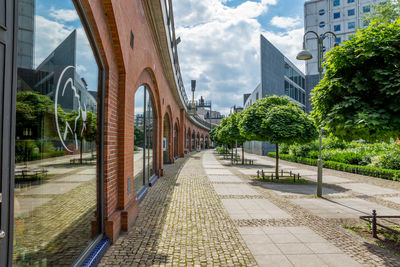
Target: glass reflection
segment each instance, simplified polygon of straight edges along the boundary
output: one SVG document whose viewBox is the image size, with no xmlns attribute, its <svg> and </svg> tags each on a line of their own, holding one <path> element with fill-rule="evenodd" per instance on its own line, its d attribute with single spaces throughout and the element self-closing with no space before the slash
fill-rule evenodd
<svg viewBox="0 0 400 267">
<path fill-rule="evenodd" d="M 155 129 L 156 121 L 153 110 L 153 102 L 149 90 L 144 86 L 140 86 L 135 93 L 135 98 L 134 145 L 134 192 L 137 194 L 148 184 L 150 179 L 155 173 L 155 161 L 156 131 Z"/>
<path fill-rule="evenodd" d="M 72 1 L 52 2 L 53 8 L 49 13 L 48 0 L 19 0 L 18 54 L 17 58 L 18 74 L 16 112 L 14 212 L 15 216 L 13 260 L 13 266 L 70 266 L 98 233 L 92 229 L 91 222 L 97 218 L 97 177 L 96 172 L 97 162 L 96 141 L 98 132 L 97 125 L 97 111 L 98 67 L 84 30 Z M 70 14 L 70 20 L 64 20 L 61 16 L 66 13 Z"/>
</svg>

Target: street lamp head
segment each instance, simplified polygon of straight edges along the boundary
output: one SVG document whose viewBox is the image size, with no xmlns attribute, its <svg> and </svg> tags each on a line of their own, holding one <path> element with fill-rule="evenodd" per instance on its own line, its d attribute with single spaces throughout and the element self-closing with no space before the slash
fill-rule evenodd
<svg viewBox="0 0 400 267">
<path fill-rule="evenodd" d="M 196 80 L 191 80 L 191 91 L 194 92 L 196 87 Z"/>
<path fill-rule="evenodd" d="M 296 59 L 301 60 L 309 60 L 313 58 L 311 53 L 307 50 L 304 49 L 298 53 L 296 57 Z"/>
</svg>

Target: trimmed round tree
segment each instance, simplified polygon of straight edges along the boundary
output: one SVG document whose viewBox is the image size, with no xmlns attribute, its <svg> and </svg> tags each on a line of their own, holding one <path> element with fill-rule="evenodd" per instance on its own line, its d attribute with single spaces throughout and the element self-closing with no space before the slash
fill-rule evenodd
<svg viewBox="0 0 400 267">
<path fill-rule="evenodd" d="M 224 139 L 228 144 L 232 145 L 233 149 L 233 145 L 237 145 L 237 143 L 242 144 L 242 164 L 244 164 L 244 154 L 243 145 L 246 140 L 246 139 L 241 133 L 240 128 L 239 130 L 240 113 L 233 113 L 227 118 L 225 120 L 223 124 L 221 122 L 221 128 L 218 134 L 219 134 L 220 138 Z"/>
<path fill-rule="evenodd" d="M 314 90 L 312 100 L 314 107 L 312 114 L 318 124 L 324 127 L 326 131 L 343 140 L 347 141 L 361 139 L 373 142 L 380 140 L 388 141 L 392 138 L 400 137 L 400 18 L 393 23 L 382 23 L 382 21 L 373 21 L 369 27 L 358 31 L 351 40 L 346 41 L 340 46 L 334 48 L 326 55 L 325 70 L 325 76 Z"/>
<path fill-rule="evenodd" d="M 248 139 L 246 140 L 266 141 L 276 145 L 276 159 L 275 174 L 278 179 L 279 177 L 279 144 L 290 144 L 299 143 L 301 144 L 310 142 L 316 139 L 318 135 L 314 122 L 299 106 L 285 97 L 273 96 L 268 96 L 259 100 L 242 113 L 243 115 L 239 125 L 242 135 Z"/>
</svg>

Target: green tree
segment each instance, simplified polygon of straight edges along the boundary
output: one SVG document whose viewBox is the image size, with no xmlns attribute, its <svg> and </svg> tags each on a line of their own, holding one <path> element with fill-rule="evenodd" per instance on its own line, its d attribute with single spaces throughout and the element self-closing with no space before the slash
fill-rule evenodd
<svg viewBox="0 0 400 267">
<path fill-rule="evenodd" d="M 143 147 L 144 143 L 144 132 L 142 128 L 136 125 L 134 127 L 134 145 L 137 147 Z"/>
<path fill-rule="evenodd" d="M 72 112 L 67 114 L 67 122 L 73 131 L 75 128 L 75 132 L 76 136 L 80 143 L 80 162 L 82 165 L 83 149 L 83 140 L 91 143 L 96 140 L 97 136 L 97 115 L 90 111 L 86 111 L 86 117 L 84 122 L 82 112 L 80 114 L 74 110 Z M 75 138 L 72 132 L 68 132 L 68 136 L 73 139 Z M 76 122 L 76 117 L 80 115 L 78 119 Z M 74 127 L 76 123 L 76 128 Z"/>
<path fill-rule="evenodd" d="M 32 133 L 31 139 L 44 138 L 41 135 L 41 131 L 43 120 L 46 115 L 55 116 L 54 107 L 54 102 L 48 97 L 32 91 L 25 92 L 17 92 L 16 111 L 16 136 L 23 137 L 23 130 L 27 128 L 31 129 Z M 59 126 L 64 125 L 66 120 L 66 115 L 63 109 L 59 105 L 57 111 Z"/>
<path fill-rule="evenodd" d="M 372 22 L 375 24 L 381 24 L 394 23 L 400 16 L 400 0 L 391 0 L 384 3 L 382 2 L 375 5 L 370 6 L 371 10 L 370 12 L 365 14 L 364 18 L 363 18 L 365 22 L 369 23 Z"/>
<path fill-rule="evenodd" d="M 310 142 L 316 139 L 318 135 L 314 122 L 299 106 L 285 97 L 273 96 L 268 96 L 259 100 L 243 112 L 242 118 L 239 123 L 239 127 L 243 136 L 250 140 L 266 141 L 276 145 L 276 159 L 275 174 L 278 179 L 279 176 L 279 144 L 291 144 L 298 143 L 302 144 Z"/>
<path fill-rule="evenodd" d="M 242 164 L 244 164 L 244 150 L 243 145 L 246 140 L 247 142 L 247 139 L 241 133 L 240 128 L 239 130 L 240 113 L 233 113 L 227 118 L 222 128 L 219 132 L 219 136 L 220 134 L 226 141 L 229 144 L 233 147 L 235 144 L 236 150 L 236 154 L 237 152 L 237 143 L 242 144 Z"/>
<path fill-rule="evenodd" d="M 400 135 L 400 19 L 392 23 L 378 23 L 372 22 L 368 28 L 358 30 L 352 39 L 345 42 L 340 46 L 334 48 L 326 55 L 325 70 L 325 76 L 314 90 L 312 97 L 314 108 L 312 114 L 318 124 L 326 128 L 328 132 L 343 140 L 362 139 L 373 142 L 379 140 L 387 141 Z"/>
</svg>

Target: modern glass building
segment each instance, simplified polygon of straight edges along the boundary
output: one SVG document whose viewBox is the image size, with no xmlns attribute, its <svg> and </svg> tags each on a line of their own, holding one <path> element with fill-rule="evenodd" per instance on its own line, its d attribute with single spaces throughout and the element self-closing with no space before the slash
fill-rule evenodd
<svg viewBox="0 0 400 267">
<path fill-rule="evenodd" d="M 306 105 L 306 93 L 305 86 L 306 82 L 304 74 L 286 57 L 271 43 L 262 35 L 260 37 L 261 61 L 261 82 L 254 90 L 251 94 L 244 94 L 244 109 L 246 109 L 258 100 L 268 95 L 272 95 L 285 96 L 294 102 L 300 105 L 303 110 L 307 112 Z M 249 152 L 264 155 L 267 153 L 275 150 L 275 146 L 265 142 L 259 142 L 254 141 L 245 143 L 245 149 Z"/>
</svg>

